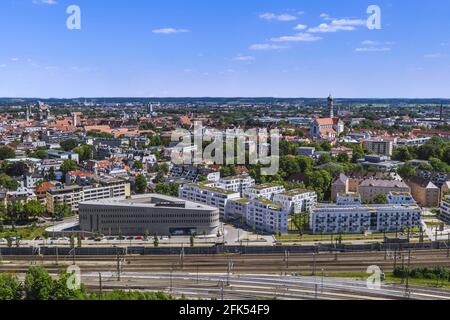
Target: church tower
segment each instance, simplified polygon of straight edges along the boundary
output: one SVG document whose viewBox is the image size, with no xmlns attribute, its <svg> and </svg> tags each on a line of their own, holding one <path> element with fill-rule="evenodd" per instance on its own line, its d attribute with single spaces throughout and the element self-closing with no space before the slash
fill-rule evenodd
<svg viewBox="0 0 450 320">
<path fill-rule="evenodd" d="M 334 118 L 334 101 L 332 95 L 330 94 L 328 98 L 328 108 L 330 112 L 330 118 Z"/>
</svg>

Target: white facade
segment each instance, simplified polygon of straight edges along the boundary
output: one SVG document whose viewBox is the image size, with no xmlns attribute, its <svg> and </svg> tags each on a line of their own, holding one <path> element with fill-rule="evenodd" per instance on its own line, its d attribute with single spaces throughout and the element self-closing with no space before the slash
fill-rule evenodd
<svg viewBox="0 0 450 320">
<path fill-rule="evenodd" d="M 230 191 L 238 192 L 241 193 L 250 187 L 253 187 L 255 184 L 255 180 L 249 176 L 235 176 L 237 177 L 232 177 L 224 178 L 220 179 L 217 184 L 217 187 Z"/>
<path fill-rule="evenodd" d="M 91 187 L 82 187 L 76 186 L 70 187 L 56 188 L 48 191 L 46 196 L 47 204 L 47 209 L 50 213 L 54 213 L 55 203 L 64 203 L 71 207 L 72 211 L 77 212 L 79 208 L 79 203 L 85 201 L 89 201 L 120 197 L 126 197 L 131 195 L 131 190 L 130 183 L 126 182 L 124 183 L 119 183 L 107 186 Z"/>
<path fill-rule="evenodd" d="M 387 200 L 389 204 L 398 205 L 412 205 L 416 204 L 416 202 L 413 197 L 410 193 L 396 192 L 390 192 L 387 196 Z"/>
<path fill-rule="evenodd" d="M 247 206 L 246 222 L 248 226 L 253 227 L 256 231 L 260 231 L 272 234 L 277 234 L 279 233 L 284 234 L 288 233 L 288 217 L 289 213 L 283 209 L 280 205 L 271 201 L 265 200 L 255 200 L 250 202 Z"/>
<path fill-rule="evenodd" d="M 303 212 L 311 212 L 317 203 L 317 196 L 316 192 L 304 190 L 294 190 L 290 191 L 287 191 L 273 195 L 273 201 L 281 204 L 284 210 L 292 214 L 297 214 Z"/>
<path fill-rule="evenodd" d="M 223 217 L 225 214 L 225 208 L 228 200 L 240 198 L 240 192 L 229 191 L 222 189 L 216 187 L 214 183 L 205 183 L 203 184 L 192 184 L 181 186 L 179 190 L 179 198 L 199 203 L 205 204 L 219 208 L 220 214 Z"/>
<path fill-rule="evenodd" d="M 336 204 L 339 205 L 360 205 L 362 204 L 361 195 L 358 193 L 348 193 L 346 194 L 339 194 L 337 195 Z"/>
<path fill-rule="evenodd" d="M 343 206 L 334 205 L 320 206 L 313 210 L 310 221 L 310 225 L 311 229 L 314 234 L 356 234 L 364 232 L 371 232 L 375 233 L 403 231 L 406 228 L 418 228 L 421 224 L 422 211 L 418 205 L 391 205 L 365 205 Z"/>
<path fill-rule="evenodd" d="M 447 223 L 450 223 L 450 196 L 446 196 L 441 202 L 440 209 L 440 214 L 439 218 L 443 221 Z"/>
<path fill-rule="evenodd" d="M 247 213 L 247 209 L 248 205 L 252 200 L 245 198 L 238 198 L 236 199 L 232 199 L 227 201 L 226 206 L 224 218 L 226 220 L 243 220 L 245 221 Z"/>
<path fill-rule="evenodd" d="M 259 185 L 248 188 L 243 193 L 244 197 L 251 199 L 263 199 L 272 200 L 273 196 L 277 194 L 281 193 L 285 191 L 285 187 L 278 185 L 266 184 L 262 184 L 264 185 Z"/>
</svg>

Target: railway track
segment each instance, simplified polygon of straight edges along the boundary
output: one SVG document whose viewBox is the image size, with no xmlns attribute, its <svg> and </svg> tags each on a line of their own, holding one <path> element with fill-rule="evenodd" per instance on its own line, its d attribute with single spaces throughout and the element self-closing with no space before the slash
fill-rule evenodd
<svg viewBox="0 0 450 320">
<path fill-rule="evenodd" d="M 185 272 L 198 272 L 205 273 L 223 272 L 227 270 L 229 262 L 233 262 L 233 273 L 271 273 L 278 274 L 282 272 L 319 272 L 323 271 L 329 273 L 352 272 L 365 272 L 368 266 L 376 265 L 386 272 L 392 271 L 395 266 L 407 266 L 409 262 L 411 267 L 440 266 L 450 267 L 450 261 L 446 250 L 419 250 L 410 252 L 406 251 L 396 254 L 383 252 L 349 253 L 291 254 L 287 257 L 282 254 L 242 255 L 189 255 L 183 256 L 179 255 L 161 256 L 130 256 L 120 257 L 123 272 L 165 272 L 169 270 L 181 270 Z M 3 256 L 3 260 L 9 263 L 0 263 L 0 272 L 10 272 L 21 273 L 26 272 L 31 263 L 42 265 L 52 271 L 56 271 L 63 267 L 73 263 L 74 259 L 77 265 L 87 272 L 113 271 L 117 269 L 117 256 L 80 256 L 76 257 L 68 256 L 44 256 L 40 257 L 20 256 Z"/>
</svg>

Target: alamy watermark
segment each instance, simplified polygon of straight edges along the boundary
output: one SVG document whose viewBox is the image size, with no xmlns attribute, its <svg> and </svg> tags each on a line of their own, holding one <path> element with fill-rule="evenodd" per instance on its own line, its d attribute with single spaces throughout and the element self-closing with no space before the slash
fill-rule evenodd
<svg viewBox="0 0 450 320">
<path fill-rule="evenodd" d="M 66 21 L 66 25 L 69 30 L 81 30 L 81 8 L 77 5 L 70 5 L 69 7 L 68 5 L 66 12 L 69 16 Z"/>
<path fill-rule="evenodd" d="M 371 274 L 368 278 L 366 283 L 369 290 L 381 290 L 382 275 L 383 273 L 380 267 L 375 265 L 374 265 L 367 267 L 367 274 Z"/>
<path fill-rule="evenodd" d="M 70 275 L 69 276 L 66 282 L 66 285 L 69 290 L 79 290 L 81 287 L 81 269 L 76 265 L 72 265 L 67 268 L 66 273 Z"/>
<path fill-rule="evenodd" d="M 371 15 L 367 18 L 367 28 L 370 30 L 378 30 L 382 29 L 381 16 L 381 8 L 377 5 L 370 5 L 367 9 L 367 14 Z"/>
</svg>

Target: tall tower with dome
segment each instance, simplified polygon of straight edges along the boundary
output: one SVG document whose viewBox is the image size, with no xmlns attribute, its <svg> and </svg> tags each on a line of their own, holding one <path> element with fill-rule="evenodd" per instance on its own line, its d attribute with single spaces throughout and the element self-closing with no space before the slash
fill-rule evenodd
<svg viewBox="0 0 450 320">
<path fill-rule="evenodd" d="M 334 100 L 331 94 L 331 92 L 328 98 L 328 108 L 330 112 L 330 118 L 334 118 Z"/>
</svg>

